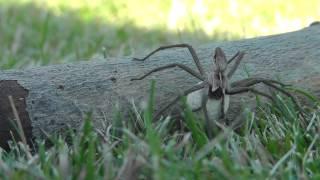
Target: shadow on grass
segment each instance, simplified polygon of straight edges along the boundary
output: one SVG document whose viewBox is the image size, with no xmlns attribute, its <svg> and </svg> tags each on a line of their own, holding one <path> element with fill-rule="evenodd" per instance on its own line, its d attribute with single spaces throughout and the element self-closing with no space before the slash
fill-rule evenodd
<svg viewBox="0 0 320 180">
<path fill-rule="evenodd" d="M 158 28 L 144 29 L 135 26 L 133 22 L 119 19 L 119 23 L 115 24 L 109 23 L 107 19 L 102 19 L 97 17 L 85 20 L 81 17 L 81 13 L 75 10 L 63 9 L 61 14 L 54 12 L 47 8 L 33 3 L 18 4 L 10 3 L 1 3 L 0 10 L 0 69 L 23 68 L 30 66 L 37 66 L 91 59 L 95 54 L 104 52 L 108 56 L 118 56 L 133 55 L 139 51 L 148 51 L 162 44 L 189 43 L 196 45 L 212 41 L 233 39 L 240 38 L 235 35 L 224 32 L 218 32 L 213 36 L 207 36 L 203 31 L 199 30 L 195 32 L 169 32 L 164 29 Z M 101 50 L 105 47 L 105 51 Z"/>
</svg>

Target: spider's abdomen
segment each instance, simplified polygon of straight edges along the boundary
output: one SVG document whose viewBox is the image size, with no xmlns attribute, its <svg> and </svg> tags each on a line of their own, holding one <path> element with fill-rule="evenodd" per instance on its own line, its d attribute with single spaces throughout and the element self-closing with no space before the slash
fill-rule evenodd
<svg viewBox="0 0 320 180">
<path fill-rule="evenodd" d="M 211 120 L 216 121 L 214 120 L 219 120 L 222 116 L 221 111 L 222 101 L 220 98 L 219 100 L 211 99 L 209 97 L 207 104 L 206 104 L 208 112 L 208 115 Z M 228 113 L 226 112 L 228 111 L 230 98 L 229 95 L 225 95 L 224 98 L 224 114 Z"/>
<path fill-rule="evenodd" d="M 201 106 L 202 102 L 202 98 L 204 91 L 204 89 L 200 89 L 200 90 L 190 93 L 187 97 L 187 103 L 193 111 L 194 110 L 199 109 Z"/>
<path fill-rule="evenodd" d="M 212 120 L 218 120 L 221 116 L 221 110 L 222 100 L 222 96 L 218 99 L 210 98 L 209 96 L 208 101 L 206 105 L 207 107 L 209 118 Z M 208 92 L 206 88 L 204 88 L 189 94 L 187 97 L 187 102 L 191 109 L 193 110 L 197 110 L 201 108 L 202 101 L 203 99 L 203 95 L 207 96 L 208 94 L 207 95 Z M 224 98 L 225 103 L 224 104 L 224 113 L 226 114 L 229 107 L 229 95 L 225 95 Z"/>
</svg>

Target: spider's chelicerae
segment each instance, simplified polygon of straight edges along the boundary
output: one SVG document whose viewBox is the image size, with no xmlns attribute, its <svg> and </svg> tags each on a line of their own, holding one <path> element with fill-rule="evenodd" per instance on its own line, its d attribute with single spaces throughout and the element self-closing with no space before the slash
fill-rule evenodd
<svg viewBox="0 0 320 180">
<path fill-rule="evenodd" d="M 224 119 L 229 106 L 229 96 L 232 95 L 247 92 L 251 92 L 265 97 L 273 101 L 274 101 L 273 97 L 263 92 L 254 89 L 253 85 L 260 83 L 271 87 L 290 97 L 297 106 L 299 105 L 294 96 L 282 88 L 281 86 L 286 86 L 282 83 L 276 80 L 261 78 L 249 78 L 230 83 L 229 81 L 235 72 L 244 56 L 244 52 L 238 52 L 229 60 L 227 60 L 225 54 L 221 48 L 217 47 L 213 53 L 213 65 L 209 73 L 205 72 L 194 49 L 189 44 L 177 44 L 175 45 L 163 46 L 153 51 L 142 59 L 134 58 L 134 60 L 143 61 L 147 59 L 155 53 L 162 50 L 172 48 L 187 48 L 191 54 L 197 68 L 198 72 L 180 63 L 174 63 L 155 68 L 151 70 L 141 77 L 130 79 L 133 80 L 141 80 L 153 73 L 165 69 L 177 67 L 187 72 L 201 81 L 201 82 L 186 90 L 181 94 L 179 95 L 158 112 L 154 117 L 157 118 L 172 106 L 183 96 L 187 96 L 187 102 L 192 109 L 194 111 L 202 109 L 205 119 L 207 133 L 210 139 L 213 135 L 213 132 L 215 128 L 215 120 Z M 228 65 L 233 62 L 235 63 L 227 70 Z"/>
</svg>

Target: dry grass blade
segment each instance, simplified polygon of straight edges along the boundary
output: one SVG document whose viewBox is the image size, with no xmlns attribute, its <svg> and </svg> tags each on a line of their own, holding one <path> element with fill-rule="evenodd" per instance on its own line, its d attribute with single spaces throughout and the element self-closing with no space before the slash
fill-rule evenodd
<svg viewBox="0 0 320 180">
<path fill-rule="evenodd" d="M 14 104 L 14 102 L 12 96 L 8 96 L 9 100 L 13 113 L 13 114 L 15 118 L 13 119 L 15 119 L 18 126 L 18 133 L 23 143 L 27 146 L 27 142 L 24 131 L 22 125 L 21 120 L 18 113 L 16 108 Z"/>
</svg>

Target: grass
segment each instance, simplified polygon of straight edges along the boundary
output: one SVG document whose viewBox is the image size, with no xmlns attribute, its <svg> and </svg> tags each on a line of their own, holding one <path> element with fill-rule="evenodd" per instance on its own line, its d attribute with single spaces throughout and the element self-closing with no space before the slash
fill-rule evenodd
<svg viewBox="0 0 320 180">
<path fill-rule="evenodd" d="M 258 103 L 257 112 L 247 111 L 243 126 L 236 131 L 225 127 L 210 141 L 205 134 L 201 118 L 191 112 L 182 100 L 183 114 L 183 130 L 174 128 L 175 120 L 168 117 L 156 122 L 151 121 L 154 103 L 154 89 L 150 95 L 148 107 L 144 112 L 136 113 L 133 124 L 128 124 L 120 130 L 111 127 L 106 133 L 95 129 L 88 116 L 79 132 L 68 131 L 68 136 L 52 135 L 49 142 L 37 141 L 38 148 L 29 150 L 22 142 L 12 142 L 10 151 L 0 150 L 0 179 L 157 179 L 235 179 L 304 179 L 320 179 L 320 160 L 319 139 L 320 119 L 319 100 L 303 90 L 291 89 L 308 97 L 317 105 L 308 109 L 305 122 L 297 115 L 295 107 L 289 99 L 278 96 L 275 104 Z M 89 1 L 69 0 L 44 1 L 40 0 L 20 0 L 10 1 L 0 0 L 0 69 L 14 69 L 94 59 L 98 56 L 132 56 L 143 51 L 147 52 L 163 44 L 185 42 L 197 45 L 216 41 L 245 38 L 291 31 L 308 26 L 312 22 L 320 18 L 319 1 L 311 0 L 307 3 L 302 0 L 264 1 L 249 0 L 229 1 L 201 1 L 137 0 L 133 1 L 119 0 L 93 0 Z M 120 115 L 115 112 L 115 122 Z M 156 85 L 153 82 L 151 89 Z M 134 124 L 140 125 L 138 129 Z"/>
<path fill-rule="evenodd" d="M 319 148 L 320 110 L 319 106 L 309 108 L 305 122 L 297 114 L 297 110 L 289 98 L 277 97 L 276 104 L 260 103 L 256 112 L 247 112 L 244 125 L 237 132 L 227 127 L 221 126 L 221 131 L 211 141 L 205 136 L 203 127 L 200 122 L 204 121 L 197 116 L 183 103 L 184 110 L 183 117 L 184 130 L 174 129 L 171 123 L 174 119 L 167 118 L 156 122 L 152 122 L 155 88 L 156 83 L 152 82 L 148 104 L 146 110 L 135 114 L 138 119 L 142 119 L 142 127 L 138 130 L 128 123 L 122 128 L 120 137 L 115 137 L 109 132 L 112 128 L 104 133 L 94 128 L 89 113 L 79 132 L 69 131 L 71 141 L 67 141 L 65 136 L 50 136 L 51 145 L 47 146 L 44 141 L 38 141 L 38 149 L 32 152 L 21 143 L 13 143 L 11 151 L 6 152 L 0 149 L 0 179 L 7 179 L 136 179 L 232 179 L 236 177 L 240 179 L 320 179 L 320 152 Z"/>
</svg>

